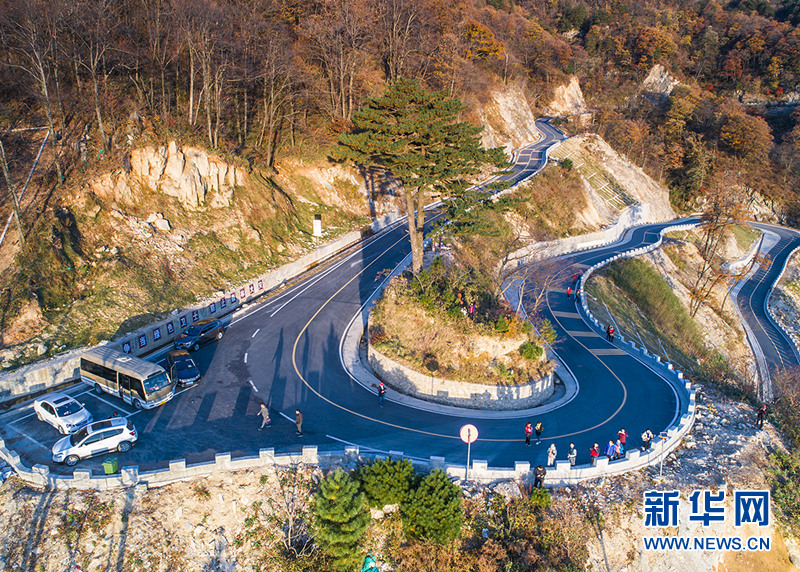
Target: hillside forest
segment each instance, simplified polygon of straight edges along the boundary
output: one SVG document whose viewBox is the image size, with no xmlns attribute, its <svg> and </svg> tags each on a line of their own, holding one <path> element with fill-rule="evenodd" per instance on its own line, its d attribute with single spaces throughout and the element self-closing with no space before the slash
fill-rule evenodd
<svg viewBox="0 0 800 572">
<path fill-rule="evenodd" d="M 67 300 L 78 298 L 72 265 L 54 253 L 74 240 L 75 213 L 60 206 L 60 197 L 79 188 L 89 174 L 129 168 L 130 149 L 147 144 L 163 145 L 172 140 L 201 147 L 268 177 L 297 158 L 326 162 L 339 136 L 353 129 L 352 117 L 368 97 L 380 95 L 390 83 L 405 77 L 467 104 L 466 119 L 478 123 L 476 110 L 497 85 L 521 85 L 538 116 L 544 114 L 556 88 L 577 76 L 589 108 L 585 116 L 562 118 L 568 132 L 594 131 L 668 187 L 678 210 L 696 209 L 707 192 L 735 190 L 791 224 L 800 213 L 796 193 L 800 179 L 800 127 L 795 109 L 800 81 L 800 0 L 587 0 L 0 0 L 0 138 L 8 169 L 0 184 L 0 209 L 10 214 L 15 194 L 39 149 L 28 128 L 41 126 L 48 135 L 47 147 L 31 184 L 45 200 L 21 211 L 19 227 L 23 236 L 0 269 L 2 323 L 6 323 L 41 283 L 63 283 Z M 642 82 L 657 63 L 679 82 L 673 89 L 650 95 L 641 91 Z M 32 276 L 30 260 L 49 260 L 45 276 Z M 55 310 L 44 317 L 51 322 L 59 317 Z M 74 247 L 70 257 L 83 255 Z"/>
</svg>

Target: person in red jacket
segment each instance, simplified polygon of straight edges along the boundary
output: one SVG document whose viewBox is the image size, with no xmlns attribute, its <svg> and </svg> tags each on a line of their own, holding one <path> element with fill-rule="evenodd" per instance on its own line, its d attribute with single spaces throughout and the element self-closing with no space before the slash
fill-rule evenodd
<svg viewBox="0 0 800 572">
<path fill-rule="evenodd" d="M 530 446 L 530 442 L 531 436 L 533 432 L 533 428 L 531 422 L 527 422 L 524 428 L 525 436 L 525 442 L 526 446 Z"/>
<path fill-rule="evenodd" d="M 595 463 L 596 458 L 599 457 L 599 444 L 597 443 L 593 443 L 595 444 L 591 447 L 589 452 L 590 456 L 591 464 L 594 465 Z"/>
<path fill-rule="evenodd" d="M 572 289 L 569 285 L 566 290 L 566 294 L 568 299 L 572 298 L 571 297 L 572 291 Z"/>
<path fill-rule="evenodd" d="M 626 439 L 628 435 L 625 430 L 624 428 L 617 433 L 619 441 L 620 441 L 623 446 L 627 445 L 626 444 Z"/>
</svg>

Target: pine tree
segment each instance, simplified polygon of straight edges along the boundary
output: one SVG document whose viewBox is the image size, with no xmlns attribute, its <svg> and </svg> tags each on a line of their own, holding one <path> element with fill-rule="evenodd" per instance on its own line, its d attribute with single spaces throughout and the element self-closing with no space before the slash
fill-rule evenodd
<svg viewBox="0 0 800 572">
<path fill-rule="evenodd" d="M 383 96 L 368 99 L 365 105 L 353 116 L 354 132 L 340 135 L 338 148 L 332 154 L 334 159 L 351 161 L 364 167 L 379 167 L 387 170 L 402 183 L 402 193 L 408 218 L 409 232 L 413 256 L 413 270 L 416 275 L 422 269 L 424 212 L 426 193 L 448 196 L 461 193 L 470 185 L 470 178 L 479 174 L 484 166 L 491 164 L 501 167 L 508 166 L 501 148 L 485 149 L 481 146 L 480 135 L 482 127 L 456 120 L 466 107 L 457 99 L 447 97 L 446 92 L 433 93 L 423 89 L 415 80 L 401 79 L 391 84 Z"/>
<path fill-rule="evenodd" d="M 402 502 L 410 490 L 415 474 L 412 463 L 407 459 L 396 460 L 388 459 L 378 459 L 370 465 L 361 468 L 358 473 L 361 486 L 371 506 L 380 508 L 386 505 Z"/>
<path fill-rule="evenodd" d="M 314 503 L 315 513 L 314 533 L 316 541 L 324 553 L 331 558 L 333 570 L 356 570 L 360 564 L 362 555 L 359 549 L 359 543 L 370 521 L 365 495 L 359 491 L 358 485 L 350 476 L 338 468 L 334 473 L 321 481 Z"/>
<path fill-rule="evenodd" d="M 460 535 L 463 518 L 461 503 L 461 489 L 451 481 L 445 473 L 439 470 L 435 470 L 425 477 L 417 488 L 409 494 L 401 506 L 401 511 L 405 533 L 408 537 L 432 540 L 443 544 Z"/>
</svg>

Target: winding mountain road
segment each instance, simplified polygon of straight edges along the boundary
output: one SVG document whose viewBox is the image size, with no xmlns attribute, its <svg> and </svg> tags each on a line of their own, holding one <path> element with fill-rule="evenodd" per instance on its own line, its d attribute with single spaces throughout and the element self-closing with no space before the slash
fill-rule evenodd
<svg viewBox="0 0 800 572">
<path fill-rule="evenodd" d="M 544 314 L 553 324 L 559 337 L 553 347 L 580 383 L 576 394 L 556 408 L 544 407 L 534 411 L 473 414 L 469 411 L 401 404 L 390 400 L 380 409 L 374 389 L 354 381 L 342 365 L 341 340 L 352 320 L 371 299 L 386 275 L 411 252 L 406 227 L 402 223 L 368 240 L 263 303 L 235 317 L 225 337 L 195 354 L 204 378 L 196 387 L 179 392 L 172 401 L 154 411 L 129 412 L 116 403 L 109 404 L 133 419 L 141 439 L 120 464 L 138 464 L 141 471 L 166 467 L 171 459 L 184 459 L 189 463 L 213 461 L 215 453 L 230 452 L 235 456 L 256 454 L 260 448 L 273 447 L 277 453 L 299 450 L 303 445 L 317 445 L 320 451 L 341 450 L 344 444 L 358 445 L 362 451 L 401 452 L 412 458 L 444 457 L 451 464 L 465 461 L 466 451 L 457 434 L 464 423 L 476 424 L 481 436 L 472 446 L 472 457 L 499 467 L 513 466 L 515 461 L 545 462 L 548 445 L 556 443 L 559 459 L 565 459 L 570 441 L 578 448 L 578 464 L 589 462 L 588 449 L 595 441 L 602 446 L 624 427 L 629 435 L 628 447 L 641 445 L 639 434 L 648 427 L 656 434 L 672 424 L 686 406 L 686 393 L 645 364 L 594 333 L 579 314 L 575 299 L 566 299 L 563 283 L 546 295 Z M 634 227 L 618 243 L 562 257 L 563 267 L 582 270 L 617 253 L 658 241 L 660 230 L 675 222 Z M 49 459 L 47 426 L 35 435 L 7 428 L 24 420 L 22 410 L 17 417 L 4 413 L 2 434 L 8 444 L 17 449 L 27 440 L 39 444 L 20 451 L 26 464 L 49 464 L 54 472 L 69 473 L 72 469 L 52 466 Z M 544 138 L 517 153 L 517 165 L 507 177 L 522 181 L 543 167 L 547 148 L 564 136 L 546 122 L 536 122 Z M 753 295 L 743 288 L 739 301 L 751 300 L 754 323 L 766 325 L 769 319 L 757 310 L 763 309 L 761 285 L 769 283 L 771 274 L 757 275 L 749 281 L 755 285 Z M 528 420 L 545 424 L 541 445 L 524 446 L 523 426 Z M 268 403 L 273 416 L 273 426 L 259 432 L 259 404 Z M 792 352 L 779 345 L 780 332 L 766 335 L 776 347 L 775 360 L 789 360 Z M 304 436 L 295 434 L 294 411 L 299 408 L 304 413 Z M 792 244 L 788 233 L 786 244 L 772 254 L 774 263 Z M 99 471 L 102 459 L 81 462 L 81 466 Z M 86 402 L 94 398 L 82 388 L 76 392 Z"/>
</svg>

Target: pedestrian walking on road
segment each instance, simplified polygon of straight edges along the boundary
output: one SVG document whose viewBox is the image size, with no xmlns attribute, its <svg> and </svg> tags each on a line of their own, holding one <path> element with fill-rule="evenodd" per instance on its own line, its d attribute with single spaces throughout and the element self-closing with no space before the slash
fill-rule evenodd
<svg viewBox="0 0 800 572">
<path fill-rule="evenodd" d="M 607 445 L 604 450 L 604 455 L 606 455 L 610 461 L 611 460 L 612 460 L 615 454 L 615 449 L 614 442 L 610 439 Z"/>
<path fill-rule="evenodd" d="M 762 406 L 758 409 L 757 414 L 757 428 L 762 429 L 764 421 L 766 416 L 767 408 L 767 404 L 762 404 Z"/>
<path fill-rule="evenodd" d="M 594 466 L 597 458 L 598 458 L 600 454 L 599 449 L 599 445 L 598 443 L 594 443 L 594 444 L 590 449 L 589 453 L 591 462 L 591 465 Z"/>
<path fill-rule="evenodd" d="M 547 462 L 548 466 L 554 466 L 557 454 L 556 444 L 552 443 L 549 448 Z"/>
<path fill-rule="evenodd" d="M 532 424 L 529 422 L 525 425 L 524 429 L 525 435 L 525 444 L 526 446 L 530 446 L 530 441 L 533 430 Z"/>
<path fill-rule="evenodd" d="M 651 430 L 648 428 L 642 433 L 641 437 L 643 442 L 642 450 L 646 452 L 650 448 L 654 435 Z"/>
<path fill-rule="evenodd" d="M 569 285 L 566 290 L 566 295 L 568 299 L 570 299 L 572 294 L 572 289 Z"/>
<path fill-rule="evenodd" d="M 543 429 L 543 425 L 541 421 L 537 421 L 536 425 L 535 426 L 535 431 L 537 439 L 537 445 L 541 443 L 541 439 L 540 439 Z"/>
<path fill-rule="evenodd" d="M 576 462 L 577 455 L 577 451 L 575 447 L 574 443 L 570 443 L 567 459 L 569 460 L 571 466 L 575 466 Z"/>
<path fill-rule="evenodd" d="M 385 397 L 386 389 L 384 384 L 381 380 L 378 387 L 378 391 L 379 403 L 380 407 L 383 407 Z"/>
<path fill-rule="evenodd" d="M 266 426 L 271 426 L 271 421 L 268 409 L 265 403 L 261 403 L 259 413 L 258 411 L 257 416 L 262 416 L 262 421 L 260 426 L 258 429 L 260 432 Z"/>
<path fill-rule="evenodd" d="M 606 337 L 607 341 L 613 343 L 613 341 L 615 330 L 613 325 L 609 325 L 606 330 Z"/>
<path fill-rule="evenodd" d="M 546 474 L 546 470 L 544 466 L 540 464 L 535 468 L 533 473 L 534 477 L 534 488 L 540 488 L 543 484 Z"/>
<path fill-rule="evenodd" d="M 620 442 L 624 447 L 626 444 L 626 440 L 628 436 L 628 435 L 623 427 L 617 434 Z"/>
<path fill-rule="evenodd" d="M 295 421 L 297 430 L 296 434 L 302 437 L 303 435 L 302 428 L 303 420 L 303 416 L 302 412 L 298 409 L 296 409 L 296 416 Z"/>
</svg>

